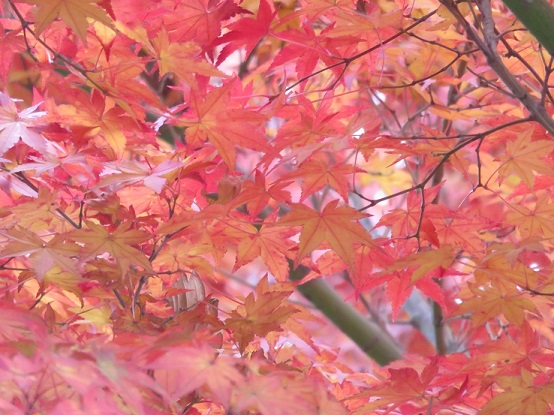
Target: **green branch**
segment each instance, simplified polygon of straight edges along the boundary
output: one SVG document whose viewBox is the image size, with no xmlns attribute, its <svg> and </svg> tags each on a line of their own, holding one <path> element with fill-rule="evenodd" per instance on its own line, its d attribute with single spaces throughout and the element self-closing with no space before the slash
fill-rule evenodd
<svg viewBox="0 0 554 415">
<path fill-rule="evenodd" d="M 360 314 L 356 309 L 346 302 L 327 284 L 321 279 L 316 279 L 297 286 L 298 291 L 312 303 L 371 358 L 381 365 L 385 365 L 395 360 L 401 359 L 402 355 L 398 347 L 383 329 Z M 290 279 L 294 281 L 300 280 L 309 272 L 308 268 L 301 265 L 294 270 L 291 263 Z"/>
</svg>

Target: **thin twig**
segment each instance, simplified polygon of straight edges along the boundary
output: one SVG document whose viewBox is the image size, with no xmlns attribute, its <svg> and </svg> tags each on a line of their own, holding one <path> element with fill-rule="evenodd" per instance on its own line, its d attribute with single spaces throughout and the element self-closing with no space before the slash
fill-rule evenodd
<svg viewBox="0 0 554 415">
<path fill-rule="evenodd" d="M 344 65 L 345 68 L 341 71 L 341 76 L 349 65 L 356 60 L 380 48 L 412 30 L 414 28 L 436 14 L 436 9 L 418 19 L 412 24 L 386 39 L 377 44 L 355 55 L 348 58 L 341 58 L 340 62 L 328 66 L 303 77 L 293 84 L 286 88 L 285 92 L 288 92 L 300 84 L 315 76 L 339 66 Z M 340 79 L 340 75 L 337 79 Z M 332 87 L 328 88 L 332 90 Z"/>
<path fill-rule="evenodd" d="M 29 27 L 29 24 L 21 14 L 13 2 L 13 0 L 8 0 L 10 5 L 20 22 L 23 29 L 25 41 L 29 53 L 34 60 L 39 61 L 32 52 L 29 44 L 27 43 L 26 32 L 29 32 L 36 40 L 39 43 L 55 57 L 61 60 L 65 64 L 78 72 L 100 91 L 107 96 L 111 96 L 111 94 L 90 77 L 87 70 L 81 67 L 59 53 L 51 47 L 38 36 L 34 30 Z"/>
<path fill-rule="evenodd" d="M 74 227 L 77 229 L 81 229 L 82 225 L 82 208 L 79 216 L 79 225 L 72 219 L 60 208 L 56 208 L 55 211 L 58 213 Z M 38 193 L 39 189 L 25 176 L 23 172 L 17 172 L 13 174 L 21 180 L 33 190 Z"/>
<path fill-rule="evenodd" d="M 490 67 L 500 78 L 514 95 L 527 109 L 530 113 L 534 121 L 539 123 L 552 135 L 554 135 L 554 121 L 543 106 L 534 97 L 530 95 L 503 63 L 496 49 L 491 47 L 496 45 L 496 37 L 493 32 L 494 39 L 491 38 L 490 29 L 484 28 L 486 39 L 481 39 L 473 27 L 460 12 L 454 0 L 439 0 L 456 19 L 466 32 L 468 38 L 476 44 L 485 56 Z M 489 15 L 490 5 L 489 0 L 485 0 L 477 3 L 484 17 Z"/>
</svg>

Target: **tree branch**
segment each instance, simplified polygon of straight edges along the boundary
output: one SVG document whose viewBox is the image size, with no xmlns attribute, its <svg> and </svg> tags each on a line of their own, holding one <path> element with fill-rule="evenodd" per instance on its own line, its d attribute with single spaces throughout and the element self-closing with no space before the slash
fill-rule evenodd
<svg viewBox="0 0 554 415">
<path fill-rule="evenodd" d="M 551 27 L 554 21 L 554 9 L 547 0 L 502 0 L 509 8 L 512 12 L 536 38 L 539 42 L 550 54 L 554 56 L 554 32 Z"/>
<path fill-rule="evenodd" d="M 504 64 L 501 59 L 496 49 L 496 36 L 493 29 L 491 35 L 490 24 L 494 25 L 490 8 L 490 0 L 481 0 L 478 4 L 484 19 L 484 31 L 485 40 L 480 37 L 472 26 L 459 11 L 454 0 L 440 0 L 441 3 L 450 11 L 466 32 L 468 38 L 475 43 L 485 56 L 489 65 L 515 96 L 525 107 L 529 112 L 534 120 L 541 124 L 550 134 L 554 136 L 554 120 L 550 117 L 545 108 L 538 100 L 531 96 Z M 554 15 L 549 24 L 545 27 L 550 28 L 554 19 Z M 524 3 L 527 1 L 519 0 L 513 0 L 516 2 Z M 538 2 L 543 0 L 529 0 L 532 2 Z"/>
<path fill-rule="evenodd" d="M 311 302 L 343 332 L 352 340 L 370 357 L 383 366 L 403 357 L 398 347 L 379 326 L 361 315 L 356 309 L 346 302 L 328 285 L 321 279 L 316 279 L 297 286 L 298 291 Z M 289 276 L 292 281 L 300 281 L 309 271 L 308 267 L 301 265 L 294 269 L 291 261 L 289 261 L 290 271 Z"/>
</svg>

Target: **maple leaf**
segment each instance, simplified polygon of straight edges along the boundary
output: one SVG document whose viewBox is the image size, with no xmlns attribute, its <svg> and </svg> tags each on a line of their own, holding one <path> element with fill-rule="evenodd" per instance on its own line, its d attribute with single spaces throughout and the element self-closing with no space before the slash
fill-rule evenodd
<svg viewBox="0 0 554 415">
<path fill-rule="evenodd" d="M 85 244 L 83 250 L 89 259 L 108 252 L 112 257 L 118 261 L 122 270 L 127 268 L 132 264 L 139 265 L 146 270 L 152 271 L 151 265 L 145 256 L 144 253 L 132 246 L 138 244 L 147 240 L 150 236 L 147 232 L 131 229 L 132 223 L 128 222 L 122 224 L 118 228 L 111 232 L 103 226 L 88 220 L 84 222 L 88 229 L 75 230 L 68 234 L 71 239 Z"/>
<path fill-rule="evenodd" d="M 11 196 L 12 190 L 22 195 L 35 198 L 38 197 L 38 192 L 27 183 L 20 179 L 16 176 L 8 174 L 4 172 L 0 172 L 0 189 L 7 195 Z M 10 205 L 11 200 L 3 200 L 6 206 Z"/>
<path fill-rule="evenodd" d="M 554 175 L 554 169 L 544 158 L 554 150 L 554 143 L 550 140 L 541 140 L 531 141 L 533 129 L 529 129 L 528 131 L 522 134 L 514 141 L 509 141 L 506 145 L 505 155 L 496 159 L 502 163 L 499 169 L 499 181 L 501 184 L 505 177 L 513 173 L 517 174 L 521 179 L 529 188 L 533 188 L 535 177 L 534 172 L 542 174 Z"/>
<path fill-rule="evenodd" d="M 355 270 L 354 261 L 354 244 L 359 243 L 371 246 L 375 245 L 369 233 L 356 221 L 368 216 L 348 206 L 338 206 L 338 199 L 330 202 L 323 208 L 322 212 L 318 212 L 302 204 L 292 204 L 291 211 L 284 216 L 276 224 L 280 226 L 302 226 L 297 256 L 294 266 L 297 266 L 304 257 L 320 246 L 325 239 L 331 247 L 345 262 L 351 270 Z"/>
<path fill-rule="evenodd" d="M 188 270 L 190 269 L 198 271 L 201 275 L 213 276 L 213 267 L 208 260 L 202 256 L 210 253 L 212 247 L 204 241 L 190 238 L 184 243 L 180 241 L 170 241 L 155 259 L 154 263 L 159 265 L 165 270 Z"/>
<path fill-rule="evenodd" d="M 294 98 L 298 101 L 298 105 L 288 105 L 277 111 L 279 116 L 288 120 L 284 125 L 280 127 L 275 138 L 275 144 L 274 151 L 262 159 L 262 164 L 269 165 L 280 159 L 284 161 L 295 158 L 297 163 L 301 163 L 313 155 L 319 149 L 336 143 L 336 147 L 345 144 L 344 136 L 340 133 L 344 132 L 344 126 L 340 121 L 340 113 L 325 100 L 318 106 L 301 95 Z M 289 154 L 285 157 L 281 154 L 285 149 Z M 350 115 L 350 111 L 346 110 L 344 116 Z M 336 139 L 330 141 L 325 138 L 330 137 Z"/>
<path fill-rule="evenodd" d="M 45 115 L 46 112 L 36 110 L 41 103 L 35 105 L 19 112 L 15 103 L 17 100 L 11 98 L 5 94 L 0 92 L 0 156 L 16 144 L 20 139 L 29 146 L 42 153 L 46 153 L 46 147 L 47 141 L 41 134 L 33 129 L 34 120 Z"/>
<path fill-rule="evenodd" d="M 37 6 L 36 13 L 35 31 L 39 36 L 56 18 L 60 17 L 81 39 L 87 45 L 86 37 L 88 25 L 87 19 L 89 18 L 101 23 L 115 31 L 115 27 L 107 12 L 98 6 L 98 0 L 21 0 L 22 2 L 35 5 Z"/>
<path fill-rule="evenodd" d="M 278 331 L 282 331 L 281 325 L 287 321 L 297 310 L 294 306 L 288 305 L 283 305 L 283 303 L 290 295 L 293 291 L 269 291 L 267 283 L 267 277 L 264 277 L 257 286 L 257 299 L 253 292 L 247 296 L 243 305 L 239 305 L 236 309 L 231 312 L 229 316 L 225 321 L 226 326 L 233 330 L 233 336 L 238 343 L 240 351 L 244 351 L 249 342 L 253 340 L 255 336 L 263 337 L 271 332 Z"/>
<path fill-rule="evenodd" d="M 338 192 L 345 202 L 348 200 L 348 196 L 351 180 L 348 176 L 360 170 L 351 165 L 341 165 L 329 166 L 328 162 L 318 159 L 311 159 L 302 163 L 297 170 L 287 174 L 281 179 L 286 180 L 302 178 L 302 184 L 301 182 L 302 193 L 300 201 L 320 190 L 325 186 L 328 185 Z"/>
<path fill-rule="evenodd" d="M 295 414 L 314 415 L 325 414 L 323 405 L 318 409 L 316 399 L 318 395 L 315 385 L 310 382 L 303 382 L 299 379 L 295 379 L 283 373 L 274 372 L 267 375 L 251 375 L 248 379 L 233 390 L 233 407 L 237 413 L 245 413 L 254 412 L 263 415 L 282 415 Z M 331 407 L 326 409 L 333 409 L 337 415 L 345 414 L 344 408 L 340 408 L 335 402 L 327 401 Z"/>
<path fill-rule="evenodd" d="M 414 192 L 409 193 L 406 201 L 407 209 L 394 209 L 384 215 L 374 227 L 389 226 L 391 227 L 393 237 L 405 237 L 412 236 L 419 230 L 420 238 L 427 240 L 436 246 L 440 245 L 435 226 L 429 217 L 436 218 L 445 217 L 447 210 L 444 206 L 438 206 L 432 203 L 440 190 L 441 184 L 424 190 L 424 207 L 426 215 L 422 217 L 421 213 L 422 205 L 421 195 Z"/>
<path fill-rule="evenodd" d="M 264 36 L 268 33 L 269 27 L 277 11 L 272 11 L 270 4 L 267 0 L 261 0 L 256 19 L 248 18 L 244 18 L 227 26 L 228 32 L 218 39 L 217 44 L 223 44 L 228 43 L 221 51 L 218 57 L 217 65 L 220 65 L 229 55 L 240 47 L 244 47 L 246 56 L 249 56 L 252 51 L 260 40 Z"/>
<path fill-rule="evenodd" d="M 396 269 L 411 268 L 415 270 L 411 273 L 410 283 L 416 283 L 421 278 L 437 268 L 449 269 L 456 257 L 458 250 L 454 246 L 444 245 L 435 250 L 420 251 L 409 256 L 394 263 L 391 268 Z"/>
<path fill-rule="evenodd" d="M 64 184 L 71 176 L 81 183 L 88 179 L 90 180 L 94 179 L 92 169 L 86 164 L 86 158 L 84 154 L 71 152 L 67 154 L 56 154 L 59 146 L 55 143 L 50 143 L 52 151 L 44 154 L 42 158 L 34 157 L 29 157 L 30 162 L 21 164 L 10 171 L 13 173 L 24 171 L 28 171 L 32 170 L 41 175 L 47 172 L 53 177 L 59 178 L 58 174 L 62 171 L 66 173 L 63 178 Z"/>
<path fill-rule="evenodd" d="M 518 333 L 514 333 L 515 338 L 506 338 L 498 339 L 493 343 L 478 345 L 472 345 L 470 348 L 471 358 L 463 367 L 459 372 L 468 373 L 482 371 L 493 380 L 519 373 L 523 370 L 535 370 L 540 364 L 552 368 L 552 363 L 549 356 L 549 351 L 544 349 L 540 343 L 542 336 L 531 328 L 529 322 L 524 322 Z"/>
<path fill-rule="evenodd" d="M 23 310 L 17 307 L 12 303 L 4 299 L 3 298 L 0 302 L 2 313 L 2 317 L 3 323 L 0 327 L 0 338 L 5 345 L 7 341 L 20 341 L 26 339 L 32 340 L 34 338 L 45 338 L 47 335 L 47 329 L 43 321 L 39 316 L 28 313 L 27 310 Z"/>
<path fill-rule="evenodd" d="M 474 295 L 474 297 L 464 300 L 460 305 L 455 314 L 459 315 L 467 313 L 471 313 L 474 326 L 480 326 L 501 314 L 509 321 L 519 326 L 523 326 L 526 311 L 536 312 L 536 305 L 528 298 L 526 293 L 522 292 L 512 285 L 498 283 L 488 287 L 484 287 L 480 285 L 468 282 L 469 288 Z"/>
<path fill-rule="evenodd" d="M 554 237 L 554 224 L 552 220 L 554 213 L 554 207 L 551 203 L 551 197 L 547 194 L 542 194 L 537 200 L 533 209 L 518 204 L 510 205 L 511 209 L 506 213 L 506 219 L 507 223 L 517 226 L 520 233 L 523 238 L 528 238 L 536 236 L 540 236 L 549 239 Z"/>
<path fill-rule="evenodd" d="M 453 0 L 417 2 L 408 10 L 391 1 L 341 0 L 0 0 L 0 77 L 3 89 L 24 102 L 4 98 L 0 112 L 0 278 L 6 324 L 0 324 L 0 413 L 149 413 L 301 415 L 460 413 L 540 414 L 551 411 L 554 271 L 553 180 L 552 122 L 537 109 L 552 113 L 551 67 L 532 37 L 508 34 L 500 52 L 518 51 L 518 59 L 496 58 L 470 39 L 459 23 L 476 20 L 473 5 Z M 314 337 L 308 308 L 288 301 L 296 283 L 286 282 L 293 259 L 304 281 L 330 275 L 339 299 L 351 294 L 369 303 L 356 305 L 356 311 L 378 313 L 381 324 L 397 317 L 406 298 L 417 288 L 443 309 L 444 355 L 430 360 L 433 322 L 415 315 L 414 308 L 430 317 L 429 300 L 413 295 L 406 310 L 415 323 L 380 327 L 371 345 L 388 338 L 387 327 L 407 355 L 384 371 L 376 367 L 396 354 L 368 366 L 331 326 L 320 320 Z M 181 274 L 196 270 L 220 300 L 224 323 L 202 306 L 183 312 L 187 286 L 168 289 Z M 504 65 L 530 94 L 524 95 L 495 81 Z M 492 8 L 494 21 L 501 33 L 513 27 L 513 15 Z M 252 295 L 242 283 L 258 279 L 265 267 L 279 282 L 270 286 L 266 276 Z M 40 108 L 33 104 L 45 99 L 47 115 L 39 121 Z M 365 209 L 380 227 L 370 231 Z M 165 300 L 177 296 L 184 301 L 168 308 Z M 473 324 L 451 316 L 472 313 Z M 339 328 L 355 337 L 339 318 Z M 385 295 L 393 306 L 380 306 Z M 360 198 L 350 198 L 353 185 Z M 379 347 L 363 349 L 371 356 Z M 344 401 L 349 412 L 331 397 Z"/>
<path fill-rule="evenodd" d="M 536 376 L 528 370 L 522 370 L 521 375 L 515 376 L 502 376 L 495 381 L 503 387 L 505 391 L 493 397 L 482 408 L 479 413 L 486 415 L 504 414 L 509 415 L 523 415 L 546 414 L 550 412 L 551 405 L 554 392 L 554 384 L 545 376 Z"/>
<path fill-rule="evenodd" d="M 208 47 L 221 33 L 221 28 L 222 22 L 234 16 L 235 14 L 247 11 L 238 6 L 233 0 L 180 0 L 173 14 L 166 16 L 165 22 L 165 26 L 174 41 L 179 42 L 186 40 L 193 40 L 204 48 Z"/>
<path fill-rule="evenodd" d="M 214 89 L 206 95 L 193 91 L 191 93 L 190 100 L 191 110 L 187 112 L 177 121 L 177 125 L 187 127 L 185 140 L 192 148 L 201 147 L 206 140 L 210 141 L 216 148 L 227 165 L 231 170 L 235 169 L 236 150 L 235 146 L 241 146 L 259 151 L 266 151 L 269 147 L 265 136 L 262 132 L 263 125 L 266 120 L 265 116 L 257 112 L 233 106 L 231 93 L 235 81 L 231 81 L 221 87 Z"/>
<path fill-rule="evenodd" d="M 459 250 L 449 245 L 444 245 L 435 250 L 420 251 L 393 262 L 382 255 L 377 256 L 373 255 L 369 258 L 357 258 L 357 262 L 368 261 L 380 263 L 385 270 L 374 274 L 370 278 L 360 279 L 354 279 L 356 291 L 361 292 L 386 282 L 386 292 L 392 307 L 392 319 L 396 319 L 401 307 L 412 293 L 414 287 L 418 289 L 441 306 L 445 306 L 445 299 L 441 287 L 433 278 L 443 277 L 444 271 L 451 267 Z"/>
<path fill-rule="evenodd" d="M 105 163 L 103 172 L 100 174 L 104 177 L 95 187 L 97 190 L 109 186 L 112 192 L 116 191 L 121 188 L 127 186 L 140 182 L 158 194 L 162 191 L 167 180 L 164 176 L 179 168 L 184 166 L 184 163 L 176 161 L 166 160 L 153 168 L 150 167 L 144 163 L 140 163 L 131 161 L 124 161 L 117 163 Z"/>
<path fill-rule="evenodd" d="M 89 130 L 88 135 L 95 137 L 100 132 L 112 151 L 106 151 L 110 155 L 120 160 L 127 146 L 127 138 L 124 131 L 137 130 L 137 125 L 130 117 L 126 116 L 122 108 L 118 106 L 111 98 L 103 96 L 100 92 L 94 89 L 90 97 L 80 93 L 76 98 L 76 105 L 65 104 L 56 106 L 55 110 L 58 116 L 57 121 L 82 129 L 85 128 Z M 103 147 L 101 143 L 98 147 Z"/>
<path fill-rule="evenodd" d="M 411 402 L 418 403 L 424 408 L 431 397 L 426 397 L 427 388 L 437 372 L 438 368 L 436 361 L 432 361 L 424 370 L 420 376 L 414 368 L 388 369 L 390 376 L 389 381 L 373 388 L 366 392 L 362 392 L 359 396 L 370 396 L 375 399 L 370 403 L 364 405 L 355 411 L 353 415 L 359 415 L 372 413 L 379 408 L 386 408 L 390 405 L 396 406 L 405 402 Z"/>
<path fill-rule="evenodd" d="M 57 266 L 66 271 L 71 271 L 78 274 L 75 262 L 70 258 L 77 254 L 79 250 L 78 245 L 70 243 L 65 243 L 63 236 L 59 235 L 46 242 L 35 233 L 31 233 L 26 230 L 14 228 L 10 230 L 0 232 L 9 241 L 0 254 L 0 258 L 16 256 L 27 256 L 39 277 L 43 278 L 52 267 Z"/>
<path fill-rule="evenodd" d="M 83 282 L 76 262 L 74 258 L 79 255 L 80 247 L 76 244 L 65 241 L 65 236 L 58 235 L 47 241 L 45 241 L 34 233 L 30 233 L 21 229 L 14 228 L 6 231 L 0 231 L 0 234 L 7 238 L 8 242 L 5 248 L 0 254 L 0 258 L 19 256 L 25 256 L 31 265 L 40 283 L 51 283 L 71 292 L 78 294 L 80 293 L 79 284 Z"/>
<path fill-rule="evenodd" d="M 487 285 L 491 284 L 502 286 L 517 286 L 524 287 L 528 286 L 529 282 L 535 281 L 539 279 L 537 273 L 527 266 L 524 265 L 521 261 L 506 254 L 502 247 L 494 246 L 490 253 L 479 263 L 474 273 L 474 276 L 477 283 Z M 529 247 L 536 241 L 527 241 Z"/>
<path fill-rule="evenodd" d="M 264 220 L 264 225 L 258 227 L 248 224 L 231 228 L 227 234 L 232 237 L 236 238 L 240 241 L 237 247 L 237 258 L 232 272 L 261 256 L 269 270 L 279 282 L 283 282 L 287 281 L 289 272 L 289 266 L 286 254 L 288 254 L 294 243 L 289 239 L 295 232 L 289 229 L 284 230 L 277 228 L 271 226 L 271 222 L 276 218 L 277 212 Z"/>
<path fill-rule="evenodd" d="M 355 267 L 354 271 L 350 277 L 354 286 L 356 296 L 388 280 L 390 276 L 373 275 L 371 279 L 367 277 L 374 268 L 384 269 L 390 266 L 392 259 L 385 250 L 378 246 L 377 247 L 364 245 L 359 245 L 354 248 L 355 253 L 355 257 L 354 261 Z M 343 271 L 348 267 L 336 252 L 329 250 L 319 257 L 316 262 L 317 268 L 317 273 L 321 275 L 332 275 Z M 310 279 L 311 275 L 305 278 Z"/>
<path fill-rule="evenodd" d="M 246 203 L 248 212 L 251 216 L 256 217 L 269 205 L 271 200 L 287 204 L 291 202 L 291 193 L 284 189 L 289 186 L 292 182 L 280 180 L 271 184 L 266 184 L 266 177 L 261 171 L 256 170 L 254 181 L 247 181 L 243 182 L 242 191 L 233 202 L 239 206 Z"/>
<path fill-rule="evenodd" d="M 483 215 L 475 215 L 471 208 L 461 208 L 454 212 L 449 212 L 446 210 L 434 210 L 432 218 L 435 227 L 438 240 L 443 244 L 462 247 L 465 251 L 478 256 L 483 250 L 485 246 L 484 240 L 479 231 L 490 226 L 492 221 L 488 221 Z M 439 214 L 444 215 L 439 218 Z"/>
<path fill-rule="evenodd" d="M 225 78 L 227 75 L 215 68 L 201 56 L 201 49 L 199 45 L 191 41 L 181 43 L 170 41 L 168 34 L 164 28 L 158 36 L 152 42 L 156 52 L 159 65 L 160 74 L 163 75 L 169 73 L 173 73 L 193 87 L 197 86 L 196 75 L 213 76 Z"/>
<path fill-rule="evenodd" d="M 177 344 L 170 347 L 165 347 L 165 353 L 151 362 L 149 366 L 154 372 L 155 379 L 164 386 L 174 400 L 178 399 L 195 390 L 205 387 L 215 395 L 222 404 L 227 405 L 232 391 L 236 384 L 242 383 L 243 376 L 234 366 L 233 360 L 216 354 L 213 348 L 206 343 L 198 345 L 189 345 Z"/>
<path fill-rule="evenodd" d="M 303 22 L 301 30 L 296 29 L 271 33 L 278 39 L 285 42 L 286 46 L 279 51 L 268 70 L 272 70 L 279 66 L 296 61 L 295 68 L 299 79 L 310 75 L 320 60 L 327 66 L 332 66 L 336 61 L 336 57 L 341 56 L 339 48 L 353 45 L 360 39 L 349 36 L 325 36 L 322 34 L 316 35 L 314 30 L 309 22 Z M 330 68 L 338 78 L 341 74 L 342 69 L 339 65 Z M 280 29 L 281 25 L 276 27 Z"/>
<path fill-rule="evenodd" d="M 6 221 L 2 224 L 15 223 L 15 217 L 22 217 L 22 219 L 17 221 L 18 225 L 30 232 L 35 232 L 41 230 L 47 229 L 52 220 L 55 216 L 53 206 L 56 206 L 56 198 L 57 194 L 50 191 L 44 187 L 40 187 L 38 194 L 33 195 L 36 199 L 9 208 L 10 215 L 3 218 Z"/>
</svg>

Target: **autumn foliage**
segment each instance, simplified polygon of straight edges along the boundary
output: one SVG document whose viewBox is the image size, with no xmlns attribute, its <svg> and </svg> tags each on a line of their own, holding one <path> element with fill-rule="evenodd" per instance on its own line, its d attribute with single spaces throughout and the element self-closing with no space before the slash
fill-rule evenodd
<svg viewBox="0 0 554 415">
<path fill-rule="evenodd" d="M 448 0 L 5 0 L 0 5 L 0 414 L 136 414 L 331 415 L 354 414 L 554 414 L 554 203 L 552 58 L 500 1 L 456 2 Z M 345 302 L 351 319 L 343 319 L 338 304 Z M 371 333 L 372 339 L 365 345 L 358 335 Z"/>
</svg>

